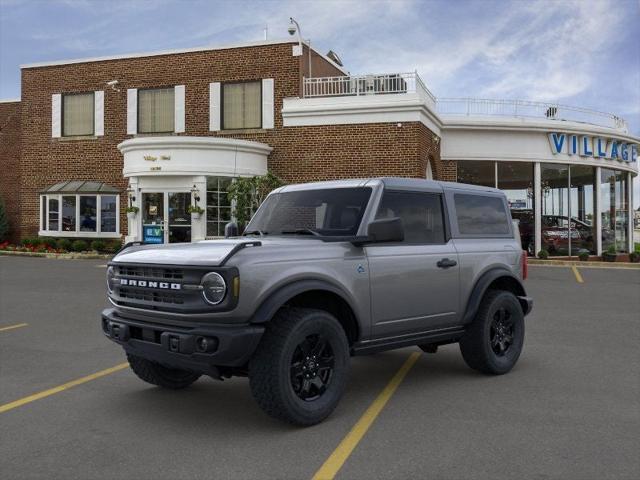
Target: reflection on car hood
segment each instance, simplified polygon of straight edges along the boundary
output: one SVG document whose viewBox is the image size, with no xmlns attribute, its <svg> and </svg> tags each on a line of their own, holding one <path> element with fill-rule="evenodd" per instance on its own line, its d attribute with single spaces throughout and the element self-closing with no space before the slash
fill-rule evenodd
<svg viewBox="0 0 640 480">
<path fill-rule="evenodd" d="M 263 246 L 259 248 L 278 245 L 298 245 L 303 244 L 309 247 L 309 242 L 318 242 L 318 240 L 304 237 L 295 237 L 249 237 L 215 240 L 210 240 L 193 243 L 186 243 L 159 245 L 142 245 L 130 247 L 115 256 L 113 262 L 151 264 L 219 266 L 238 244 L 260 242 Z"/>
</svg>

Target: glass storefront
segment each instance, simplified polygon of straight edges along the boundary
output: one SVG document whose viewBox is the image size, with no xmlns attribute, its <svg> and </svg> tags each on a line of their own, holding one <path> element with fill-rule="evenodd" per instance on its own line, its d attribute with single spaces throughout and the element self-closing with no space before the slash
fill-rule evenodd
<svg viewBox="0 0 640 480">
<path fill-rule="evenodd" d="M 628 191 L 628 174 L 624 172 L 602 168 L 601 171 L 600 188 L 601 210 L 602 234 L 602 248 L 604 253 L 612 247 L 617 252 L 628 252 L 628 246 L 629 218 Z"/>
<path fill-rule="evenodd" d="M 487 186 L 496 186 L 506 194 L 513 218 L 519 220 L 522 246 L 531 255 L 536 254 L 535 201 L 536 192 L 540 195 L 540 247 L 553 256 L 575 256 L 582 252 L 598 253 L 598 235 L 596 217 L 596 200 L 600 201 L 602 252 L 613 246 L 617 252 L 627 252 L 629 241 L 629 173 L 621 171 L 602 168 L 600 180 L 596 178 L 596 166 L 557 164 L 540 162 L 540 192 L 534 188 L 534 162 L 458 161 L 458 182 Z"/>
</svg>

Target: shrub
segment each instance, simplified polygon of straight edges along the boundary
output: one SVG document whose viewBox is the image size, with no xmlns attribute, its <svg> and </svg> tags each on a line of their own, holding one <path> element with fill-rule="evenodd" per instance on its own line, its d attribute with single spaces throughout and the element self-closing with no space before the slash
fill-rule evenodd
<svg viewBox="0 0 640 480">
<path fill-rule="evenodd" d="M 122 245 L 120 241 L 115 240 L 110 242 L 106 245 L 105 251 L 109 253 L 114 253 L 118 251 L 120 249 Z"/>
<path fill-rule="evenodd" d="M 95 240 L 91 242 L 91 249 L 96 251 L 101 252 L 105 250 L 106 246 L 105 242 L 101 240 Z"/>
<path fill-rule="evenodd" d="M 590 256 L 588 251 L 580 251 L 578 254 L 578 256 L 579 260 L 583 261 L 587 261 L 589 259 L 589 255 Z"/>
<path fill-rule="evenodd" d="M 57 245 L 56 246 L 57 248 L 62 250 L 69 251 L 72 249 L 72 241 L 66 238 L 62 238 L 57 241 Z"/>
<path fill-rule="evenodd" d="M 640 263 L 640 252 L 636 251 L 629 253 L 629 255 L 630 261 L 634 263 Z"/>
<path fill-rule="evenodd" d="M 32 246 L 37 246 L 39 243 L 37 238 L 33 238 L 27 237 L 21 240 L 21 244 L 23 247 Z"/>
<path fill-rule="evenodd" d="M 9 232 L 9 224 L 5 208 L 4 202 L 0 197 L 0 244 L 7 239 Z"/>
<path fill-rule="evenodd" d="M 610 244 L 606 251 L 607 254 L 617 255 L 615 254 L 617 253 L 615 245 L 612 244 L 611 246 Z"/>
<path fill-rule="evenodd" d="M 72 244 L 72 250 L 76 252 L 80 252 L 85 251 L 88 249 L 88 245 L 86 241 L 82 240 L 74 240 Z"/>
<path fill-rule="evenodd" d="M 39 243 L 37 244 L 46 248 L 56 248 L 57 244 L 57 243 L 56 239 L 52 238 L 48 238 L 40 237 L 35 240 Z"/>
<path fill-rule="evenodd" d="M 545 249 L 541 249 L 538 253 L 537 255 L 539 259 L 547 259 L 549 256 L 549 252 Z"/>
</svg>

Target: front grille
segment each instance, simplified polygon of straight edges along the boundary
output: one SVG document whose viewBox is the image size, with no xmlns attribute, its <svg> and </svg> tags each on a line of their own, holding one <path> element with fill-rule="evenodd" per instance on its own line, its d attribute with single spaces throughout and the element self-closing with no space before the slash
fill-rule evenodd
<svg viewBox="0 0 640 480">
<path fill-rule="evenodd" d="M 124 299 L 144 301 L 145 302 L 160 303 L 178 305 L 182 305 L 184 302 L 183 294 L 172 291 L 167 291 L 146 289 L 120 286 L 119 289 L 119 296 Z"/>
<path fill-rule="evenodd" d="M 182 280 L 184 277 L 184 269 L 153 267 L 131 266 L 118 266 L 116 269 L 116 275 L 118 276 L 151 279 L 174 280 Z"/>
</svg>

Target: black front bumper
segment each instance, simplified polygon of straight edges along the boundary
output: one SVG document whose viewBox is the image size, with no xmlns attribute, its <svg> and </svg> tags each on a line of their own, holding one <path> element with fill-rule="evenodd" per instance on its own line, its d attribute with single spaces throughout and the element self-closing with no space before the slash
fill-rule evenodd
<svg viewBox="0 0 640 480">
<path fill-rule="evenodd" d="M 219 367 L 241 367 L 246 364 L 256 348 L 264 332 L 264 326 L 246 324 L 232 325 L 214 325 L 174 326 L 131 319 L 121 316 L 113 307 L 102 311 L 102 329 L 106 336 L 123 347 L 127 353 L 161 363 L 169 367 L 188 370 L 217 377 Z"/>
</svg>

